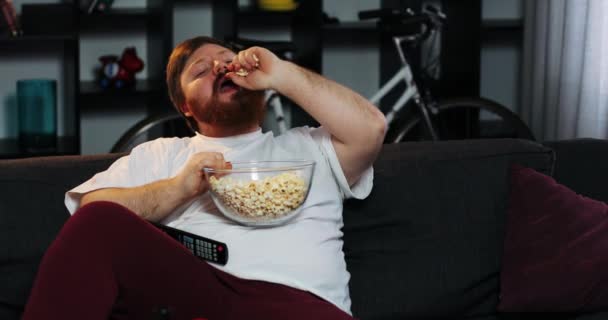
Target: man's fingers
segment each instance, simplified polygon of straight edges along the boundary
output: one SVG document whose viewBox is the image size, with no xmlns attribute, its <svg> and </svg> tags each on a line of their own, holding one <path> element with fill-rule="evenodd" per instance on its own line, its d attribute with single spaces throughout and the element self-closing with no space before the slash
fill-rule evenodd
<svg viewBox="0 0 608 320">
<path fill-rule="evenodd" d="M 225 160 L 223 154 L 218 152 L 202 152 L 194 156 L 198 157 L 194 160 L 196 164 L 197 170 L 202 171 L 204 167 L 212 168 L 224 168 Z"/>
<path fill-rule="evenodd" d="M 254 53 L 253 52 L 252 57 L 255 62 L 255 64 L 254 62 L 256 68 L 260 67 L 259 66 L 259 61 L 260 61 L 256 54 Z"/>
<path fill-rule="evenodd" d="M 243 68 L 248 71 L 252 70 L 254 65 L 250 64 L 248 57 L 247 58 L 248 53 L 246 50 L 244 51 L 240 51 L 238 54 L 238 61 L 242 68 Z"/>
</svg>

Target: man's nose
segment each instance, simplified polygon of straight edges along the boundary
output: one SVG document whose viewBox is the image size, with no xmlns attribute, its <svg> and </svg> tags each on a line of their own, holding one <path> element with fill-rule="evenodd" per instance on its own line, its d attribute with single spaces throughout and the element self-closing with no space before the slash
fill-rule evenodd
<svg viewBox="0 0 608 320">
<path fill-rule="evenodd" d="M 213 65 L 214 74 L 225 73 L 227 68 L 227 63 L 219 60 L 214 60 Z"/>
</svg>

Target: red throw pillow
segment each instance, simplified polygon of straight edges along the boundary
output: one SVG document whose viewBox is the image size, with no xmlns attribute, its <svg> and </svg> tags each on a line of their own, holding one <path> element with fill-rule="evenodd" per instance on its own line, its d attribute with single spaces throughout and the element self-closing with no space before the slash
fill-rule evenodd
<svg viewBox="0 0 608 320">
<path fill-rule="evenodd" d="M 511 183 L 501 276 L 501 290 L 498 310 L 506 312 L 535 312 L 595 311 L 608 308 L 608 204 L 579 195 L 547 176 L 528 168 L 514 165 L 511 169 Z"/>
</svg>

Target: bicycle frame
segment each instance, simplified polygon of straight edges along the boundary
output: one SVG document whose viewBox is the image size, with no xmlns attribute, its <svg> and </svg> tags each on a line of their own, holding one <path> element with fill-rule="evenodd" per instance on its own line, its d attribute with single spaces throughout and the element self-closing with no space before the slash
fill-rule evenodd
<svg viewBox="0 0 608 320">
<path fill-rule="evenodd" d="M 413 74 L 412 69 L 405 56 L 402 46 L 402 42 L 411 42 L 419 40 L 417 35 L 393 37 L 393 41 L 398 53 L 402 66 L 392 77 L 387 83 L 386 83 L 369 99 L 372 104 L 378 106 L 381 99 L 394 89 L 396 85 L 403 81 L 406 85 L 406 89 L 392 106 L 391 108 L 385 115 L 386 120 L 389 127 L 394 120 L 397 113 L 412 99 L 418 107 L 427 128 L 432 139 L 438 140 L 438 135 L 429 115 L 427 107 L 421 96 Z M 278 125 L 279 132 L 283 133 L 287 131 L 282 104 L 279 96 L 274 90 L 266 90 L 265 98 L 266 104 L 273 108 L 275 120 Z"/>
<path fill-rule="evenodd" d="M 270 89 L 265 91 L 265 96 L 264 100 L 266 103 L 266 105 L 270 105 L 272 108 L 275 116 L 275 120 L 278 126 L 279 133 L 283 133 L 287 131 L 287 127 L 283 110 L 283 108 L 280 96 L 276 91 Z"/>
<path fill-rule="evenodd" d="M 393 41 L 399 55 L 402 66 L 393 76 L 389 81 L 382 86 L 376 94 L 369 98 L 370 102 L 378 107 L 380 100 L 385 96 L 402 80 L 406 85 L 406 89 L 392 106 L 390 110 L 385 115 L 387 123 L 389 127 L 394 120 L 397 113 L 413 98 L 420 111 L 431 136 L 432 140 L 438 140 L 438 135 L 433 125 L 429 116 L 427 107 L 425 103 L 421 98 L 420 92 L 414 78 L 411 67 L 407 60 L 403 51 L 402 44 L 404 42 L 417 40 L 417 36 L 394 36 Z"/>
</svg>

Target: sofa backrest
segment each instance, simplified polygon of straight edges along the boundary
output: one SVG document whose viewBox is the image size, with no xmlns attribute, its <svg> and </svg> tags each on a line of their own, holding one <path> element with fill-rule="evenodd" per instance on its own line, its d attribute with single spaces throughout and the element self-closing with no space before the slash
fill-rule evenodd
<svg viewBox="0 0 608 320">
<path fill-rule="evenodd" d="M 69 215 L 63 201 L 65 192 L 108 167 L 120 154 L 107 154 L 91 156 L 60 156 L 0 161 L 0 319 L 17 319 L 27 298 L 42 256 Z"/>
<path fill-rule="evenodd" d="M 553 169 L 554 157 L 550 149 L 533 142 L 521 140 L 477 140 L 467 141 L 405 143 L 398 145 L 386 145 L 375 165 L 375 185 L 371 195 L 364 201 L 350 200 L 345 203 L 344 249 L 351 277 L 350 284 L 353 314 L 360 319 L 392 319 L 446 317 L 463 319 L 467 316 L 481 316 L 495 313 L 498 297 L 499 276 L 504 224 L 508 193 L 508 171 L 510 164 L 517 163 L 534 168 L 549 175 Z"/>
</svg>

